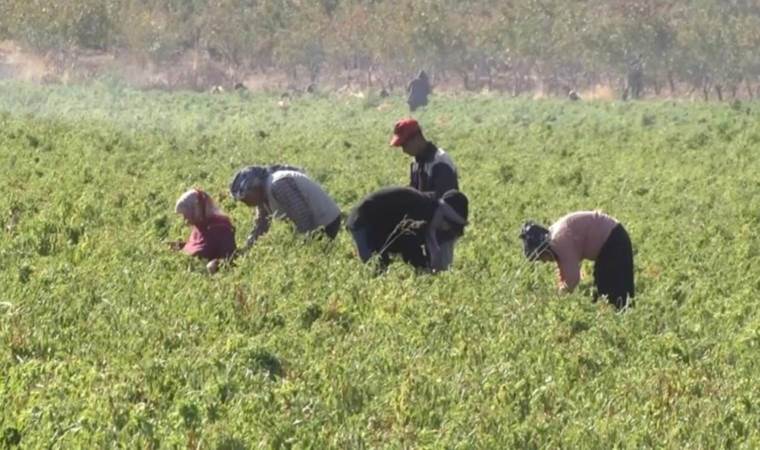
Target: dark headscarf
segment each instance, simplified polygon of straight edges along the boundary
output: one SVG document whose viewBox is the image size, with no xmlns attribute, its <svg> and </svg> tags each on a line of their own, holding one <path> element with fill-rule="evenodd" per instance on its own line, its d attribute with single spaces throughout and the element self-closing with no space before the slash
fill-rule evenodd
<svg viewBox="0 0 760 450">
<path fill-rule="evenodd" d="M 263 185 L 271 174 L 281 170 L 290 170 L 300 172 L 304 170 L 293 166 L 276 164 L 268 166 L 249 166 L 237 172 L 234 177 L 230 185 L 230 193 L 237 201 L 246 196 L 247 193 L 258 187 Z"/>
<path fill-rule="evenodd" d="M 522 239 L 523 243 L 524 254 L 529 260 L 534 261 L 549 247 L 550 241 L 550 231 L 546 228 L 529 220 L 522 227 L 520 237 Z"/>
</svg>

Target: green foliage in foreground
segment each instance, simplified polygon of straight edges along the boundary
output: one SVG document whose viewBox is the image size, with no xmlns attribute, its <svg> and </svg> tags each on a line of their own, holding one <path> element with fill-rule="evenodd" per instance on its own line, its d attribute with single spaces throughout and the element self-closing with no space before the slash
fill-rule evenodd
<svg viewBox="0 0 760 450">
<path fill-rule="evenodd" d="M 239 243 L 250 225 L 250 212 L 224 195 L 234 170 L 246 164 L 282 161 L 301 165 L 325 185 L 346 211 L 369 190 L 406 181 L 407 160 L 386 146 L 393 120 L 405 114 L 400 101 L 377 107 L 376 101 L 327 97 L 296 99 L 285 112 L 269 97 L 142 93 L 110 87 L 45 88 L 3 83 L 0 92 L 0 446 L 88 448 L 117 446 L 125 448 L 201 446 L 205 448 L 294 447 L 705 448 L 760 446 L 759 347 L 760 223 L 760 109 L 756 104 L 592 103 L 537 102 L 480 97 L 439 99 L 419 116 L 429 136 L 449 150 L 460 167 L 463 189 L 472 199 L 471 227 L 459 245 L 454 270 L 437 276 L 419 275 L 400 263 L 378 278 L 358 261 L 346 232 L 334 243 L 305 241 L 280 222 L 237 265 L 213 277 L 205 276 L 202 264 L 169 252 L 163 242 L 188 233 L 171 211 L 177 195 L 194 184 L 209 189 L 236 221 Z M 623 314 L 590 301 L 589 278 L 576 294 L 560 298 L 554 291 L 550 265 L 524 265 L 516 234 L 523 219 L 552 220 L 573 209 L 601 208 L 624 221 L 636 249 L 637 307 Z"/>
</svg>

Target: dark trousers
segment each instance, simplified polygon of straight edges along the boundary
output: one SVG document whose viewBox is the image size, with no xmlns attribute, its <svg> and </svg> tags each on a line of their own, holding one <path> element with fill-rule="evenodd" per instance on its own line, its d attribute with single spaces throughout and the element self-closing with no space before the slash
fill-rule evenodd
<svg viewBox="0 0 760 450">
<path fill-rule="evenodd" d="M 632 245 L 628 234 L 622 224 L 618 224 L 613 230 L 601 249 L 594 266 L 594 277 L 596 289 L 594 300 L 601 296 L 606 296 L 609 302 L 619 308 L 632 305 L 631 301 L 634 296 L 634 281 Z"/>
</svg>

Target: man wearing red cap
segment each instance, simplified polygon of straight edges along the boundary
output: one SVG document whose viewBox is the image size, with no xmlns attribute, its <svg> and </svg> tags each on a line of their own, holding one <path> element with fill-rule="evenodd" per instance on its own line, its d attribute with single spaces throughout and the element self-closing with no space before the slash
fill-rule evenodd
<svg viewBox="0 0 760 450">
<path fill-rule="evenodd" d="M 395 124 L 394 133 L 389 145 L 402 148 L 404 152 L 415 159 L 411 164 L 410 177 L 410 187 L 423 192 L 434 192 L 437 199 L 446 192 L 453 189 L 458 190 L 458 175 L 453 162 L 446 152 L 436 147 L 433 143 L 426 140 L 416 119 L 408 118 L 399 121 Z"/>
</svg>

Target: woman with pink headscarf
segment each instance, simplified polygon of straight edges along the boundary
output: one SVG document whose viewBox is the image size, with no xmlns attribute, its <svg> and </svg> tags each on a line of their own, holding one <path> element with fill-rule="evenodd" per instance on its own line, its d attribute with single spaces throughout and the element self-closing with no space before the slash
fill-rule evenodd
<svg viewBox="0 0 760 450">
<path fill-rule="evenodd" d="M 216 271 L 221 260 L 230 258 L 236 250 L 235 237 L 235 229 L 228 217 L 222 213 L 208 194 L 198 189 L 193 189 L 184 193 L 178 200 L 175 207 L 175 212 L 182 215 L 187 223 L 191 226 L 191 234 L 186 242 L 179 242 L 174 246 L 188 255 L 198 257 L 209 261 L 207 268 L 212 273 Z"/>
</svg>

